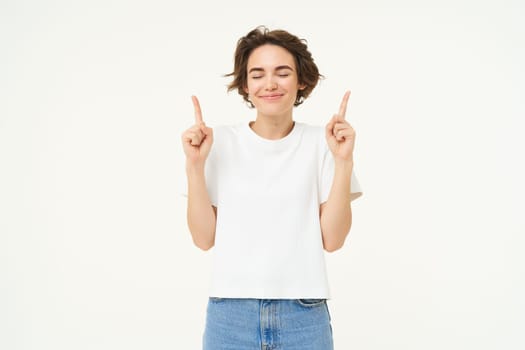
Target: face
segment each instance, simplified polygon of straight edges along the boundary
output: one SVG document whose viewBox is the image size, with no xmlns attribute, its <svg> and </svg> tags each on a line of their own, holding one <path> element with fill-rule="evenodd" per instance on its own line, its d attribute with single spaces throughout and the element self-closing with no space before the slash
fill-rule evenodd
<svg viewBox="0 0 525 350">
<path fill-rule="evenodd" d="M 274 45 L 266 44 L 253 50 L 248 59 L 247 68 L 247 85 L 244 90 L 249 94 L 249 99 L 257 109 L 259 114 L 270 116 L 275 115 L 291 114 L 298 90 L 305 87 L 298 84 L 298 78 L 296 70 L 294 58 L 290 52 L 280 46 Z"/>
</svg>

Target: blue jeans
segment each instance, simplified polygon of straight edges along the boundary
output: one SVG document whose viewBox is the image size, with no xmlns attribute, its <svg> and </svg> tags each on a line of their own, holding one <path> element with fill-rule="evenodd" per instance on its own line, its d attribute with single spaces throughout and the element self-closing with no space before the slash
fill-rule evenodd
<svg viewBox="0 0 525 350">
<path fill-rule="evenodd" d="M 203 339 L 203 350 L 210 350 L 333 350 L 333 343 L 331 321 L 326 299 L 251 299 L 210 297 L 207 306 L 206 324 Z"/>
</svg>

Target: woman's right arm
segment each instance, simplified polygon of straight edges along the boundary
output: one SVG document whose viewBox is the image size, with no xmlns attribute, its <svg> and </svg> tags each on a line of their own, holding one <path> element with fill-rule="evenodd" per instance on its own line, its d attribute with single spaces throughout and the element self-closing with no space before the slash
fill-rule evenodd
<svg viewBox="0 0 525 350">
<path fill-rule="evenodd" d="M 182 134 L 182 140 L 184 151 L 186 155 L 186 169 L 188 188 L 187 223 L 195 245 L 203 250 L 207 250 L 213 247 L 215 239 L 216 217 L 216 208 L 212 206 L 206 186 L 205 171 L 205 163 L 213 142 L 213 130 L 205 125 L 203 121 L 199 101 L 194 95 L 192 99 L 195 111 L 195 124 Z"/>
<path fill-rule="evenodd" d="M 188 194 L 187 217 L 187 222 L 195 245 L 203 250 L 207 250 L 213 247 L 215 239 L 216 219 L 216 208 L 212 206 L 206 186 L 204 171 L 204 166 L 195 166 L 187 165 L 186 169 L 188 181 Z"/>
</svg>

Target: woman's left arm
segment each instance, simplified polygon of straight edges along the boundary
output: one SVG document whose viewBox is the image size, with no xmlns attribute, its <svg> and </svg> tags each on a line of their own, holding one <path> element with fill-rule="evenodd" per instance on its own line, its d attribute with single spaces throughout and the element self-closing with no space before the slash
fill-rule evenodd
<svg viewBox="0 0 525 350">
<path fill-rule="evenodd" d="M 335 166 L 335 171 L 332 185 L 327 202 L 321 203 L 320 210 L 320 220 L 323 244 L 324 249 L 330 253 L 342 247 L 352 225 L 352 215 L 350 194 L 351 192 L 350 185 L 353 166 L 353 161 L 343 162 L 336 161 Z"/>
<path fill-rule="evenodd" d="M 351 179 L 353 167 L 353 152 L 355 141 L 355 132 L 351 125 L 345 120 L 346 110 L 350 93 L 348 90 L 344 96 L 338 113 L 334 115 L 326 126 L 325 133 L 327 143 L 334 158 L 335 165 L 333 181 L 327 201 L 320 205 L 320 220 L 323 244 L 325 250 L 331 252 L 341 248 L 350 230 L 352 222 L 351 198 Z"/>
</svg>

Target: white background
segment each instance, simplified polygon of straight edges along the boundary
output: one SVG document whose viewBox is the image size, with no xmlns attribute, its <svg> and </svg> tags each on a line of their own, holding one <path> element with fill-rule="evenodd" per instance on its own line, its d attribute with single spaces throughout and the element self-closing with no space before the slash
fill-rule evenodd
<svg viewBox="0 0 525 350">
<path fill-rule="evenodd" d="M 232 71 L 236 40 L 259 24 L 286 29 L 306 40 L 325 79 L 295 114 L 296 120 L 323 126 L 337 110 L 345 89 L 352 91 L 347 118 L 356 130 L 355 167 L 365 195 L 353 203 L 354 223 L 344 248 L 327 256 L 332 297 L 329 301 L 336 349 L 525 349 L 525 258 L 523 121 L 525 114 L 525 9 L 522 1 L 353 1 L 287 2 L 218 1 L 214 3 L 163 1 L 0 1 L 0 349 L 199 349 L 204 326 L 210 256 L 193 245 L 185 220 L 186 202 L 179 192 L 185 176 L 180 134 L 193 123 L 192 94 L 199 96 L 205 121 L 211 126 L 255 118 L 236 93 L 226 94 L 228 79 L 221 76 Z"/>
</svg>

